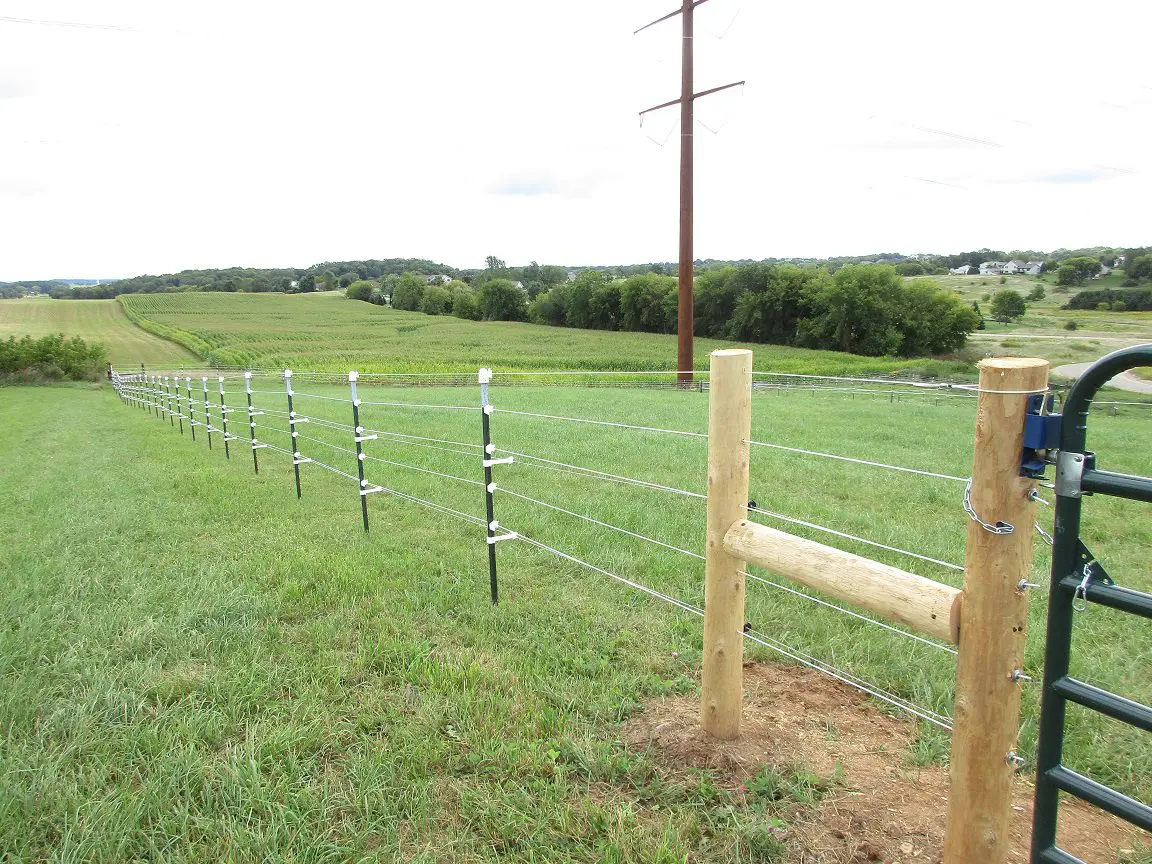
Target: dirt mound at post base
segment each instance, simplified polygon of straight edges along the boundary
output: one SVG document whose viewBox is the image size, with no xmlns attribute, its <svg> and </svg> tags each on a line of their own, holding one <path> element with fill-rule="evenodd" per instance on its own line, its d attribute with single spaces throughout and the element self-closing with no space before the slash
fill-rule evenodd
<svg viewBox="0 0 1152 864">
<path fill-rule="evenodd" d="M 907 758 L 917 728 L 911 720 L 885 715 L 860 692 L 814 671 L 787 666 L 752 664 L 745 666 L 745 703 L 741 738 L 733 742 L 720 742 L 699 730 L 699 702 L 696 694 L 653 701 L 624 727 L 624 740 L 631 749 L 652 750 L 671 772 L 697 767 L 718 772 L 735 794 L 745 794 L 745 785 L 763 766 L 800 766 L 821 777 L 835 774 L 841 779 L 814 809 L 797 808 L 788 819 L 790 839 L 798 851 L 792 860 L 806 864 L 863 864 L 868 861 L 895 864 L 927 864 L 941 862 L 949 781 L 947 769 L 939 766 L 915 767 Z M 1068 851 L 1093 864 L 1121 861 L 1122 850 L 1140 848 L 1136 830 L 1126 823 L 1096 809 L 1066 798 L 1061 803 L 1059 843 Z M 1026 862 L 1029 849 L 1033 785 L 1022 777 L 1016 783 L 1009 861 Z"/>
</svg>

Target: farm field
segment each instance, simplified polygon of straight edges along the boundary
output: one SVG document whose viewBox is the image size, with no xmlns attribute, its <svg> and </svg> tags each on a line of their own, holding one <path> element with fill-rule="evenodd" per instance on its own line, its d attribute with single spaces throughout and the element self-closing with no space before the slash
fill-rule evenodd
<svg viewBox="0 0 1152 864">
<path fill-rule="evenodd" d="M 288 295 L 190 294 L 123 295 L 119 300 L 130 317 L 143 327 L 188 347 L 213 364 L 260 367 L 379 372 L 473 372 L 481 366 L 520 370 L 571 369 L 620 370 L 667 369 L 676 352 L 674 335 L 581 330 L 510 322 L 471 322 L 451 317 L 399 311 L 347 299 L 340 293 Z M 830 375 L 909 373 L 955 376 L 971 372 L 967 363 L 919 359 L 870 358 L 841 353 L 774 346 L 742 346 L 757 348 L 757 368 Z M 735 343 L 696 340 L 696 368 L 707 368 L 707 353 L 717 347 L 733 347 Z"/>
<path fill-rule="evenodd" d="M 1152 343 L 1152 313 L 1068 310 L 1058 308 L 1082 290 L 1118 288 L 1122 279 L 1114 275 L 1089 282 L 1066 293 L 1057 293 L 1053 280 L 1014 275 L 1005 277 L 1005 283 L 995 276 L 937 276 L 931 277 L 943 286 L 960 294 L 966 302 L 977 302 L 986 318 L 986 330 L 973 333 L 969 341 L 970 350 L 978 356 L 1037 356 L 1050 360 L 1053 366 L 1092 361 L 1110 352 L 1130 345 Z M 1022 319 L 1007 324 L 994 321 L 990 316 L 990 302 L 984 297 L 1004 288 L 1015 290 L 1026 297 L 1038 284 L 1046 290 L 1045 300 L 1027 302 L 1028 311 Z M 1065 323 L 1075 321 L 1079 328 L 1074 331 L 1065 330 Z"/>
<path fill-rule="evenodd" d="M 233 442 L 230 460 L 166 421 L 120 403 L 108 387 L 0 389 L 0 411 L 17 421 L 0 445 L 11 500 L 0 510 L 0 566 L 22 577 L 0 585 L 6 620 L 19 623 L 0 632 L 4 757 L 0 764 L 0 848 L 4 856 L 66 860 L 521 861 L 802 861 L 801 829 L 822 800 L 853 795 L 852 780 L 811 774 L 788 761 L 749 768 L 749 782 L 736 786 L 708 769 L 677 770 L 655 750 L 625 743 L 621 728 L 654 701 L 696 691 L 702 632 L 698 618 L 519 540 L 498 544 L 502 605 L 489 605 L 483 528 L 387 493 L 370 496 L 371 534 L 362 533 L 355 481 L 308 464 L 301 466 L 303 498 L 296 501 L 290 461 L 277 451 L 261 450 L 258 477 L 244 443 Z M 494 441 L 523 457 L 498 469 L 497 517 L 502 526 L 698 606 L 704 600 L 701 562 L 541 506 L 541 501 L 692 551 L 703 547 L 703 507 L 695 498 L 598 479 L 544 459 L 696 492 L 705 487 L 702 439 L 565 422 L 510 410 L 704 432 L 708 394 L 614 388 L 503 386 L 499 375 L 492 387 Z M 963 561 L 962 484 L 755 447 L 752 492 L 760 507 L 950 562 Z M 753 439 L 968 476 L 975 418 L 970 398 L 775 391 L 755 396 Z M 369 481 L 480 517 L 477 387 L 363 387 L 362 424 L 383 434 L 365 445 Z M 952 656 L 762 583 L 749 582 L 748 617 L 757 630 L 935 711 L 951 713 Z M 1140 625 L 1095 607 L 1077 622 L 1076 675 L 1141 701 L 1152 699 L 1152 650 Z M 1152 753 L 1137 732 L 1073 710 L 1066 745 L 1070 765 L 1143 798 L 1152 797 Z M 1085 541 L 1123 584 L 1150 589 L 1148 506 L 1095 497 L 1085 505 Z M 296 411 L 312 418 L 297 443 L 304 455 L 354 475 L 350 420 L 347 389 L 303 377 L 296 384 Z M 1089 441 L 1110 470 L 1152 474 L 1146 411 L 1093 412 Z M 283 381 L 258 375 L 252 384 L 261 440 L 288 447 Z M 788 530 L 957 585 L 958 572 L 791 524 Z M 896 759 L 909 771 L 947 759 L 947 735 L 922 722 Z M 1033 598 L 1026 671 L 1038 677 L 1042 656 L 1044 593 Z M 1035 752 L 1035 687 L 1026 692 L 1020 752 Z M 1048 548 L 1036 540 L 1034 577 L 1046 582 Z M 228 379 L 228 405 L 243 404 L 243 380 Z M 1150 852 L 1136 844 L 1120 861 L 1147 864 Z M 779 662 L 766 648 L 748 645 L 752 658 Z"/>
<path fill-rule="evenodd" d="M 29 335 L 36 337 L 60 333 L 103 344 L 107 349 L 110 362 L 121 367 L 138 367 L 139 363 L 168 365 L 186 363 L 196 359 L 194 354 L 174 342 L 156 336 L 134 325 L 114 300 L 52 300 L 45 297 L 14 300 L 0 300 L 0 339 Z"/>
</svg>

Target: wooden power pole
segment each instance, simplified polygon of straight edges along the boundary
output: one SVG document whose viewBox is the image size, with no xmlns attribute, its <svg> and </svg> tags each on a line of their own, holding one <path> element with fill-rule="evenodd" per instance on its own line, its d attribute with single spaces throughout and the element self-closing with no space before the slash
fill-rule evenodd
<svg viewBox="0 0 1152 864">
<path fill-rule="evenodd" d="M 679 103 L 681 114 L 679 246 L 678 273 L 678 344 L 677 366 L 680 384 L 689 385 L 693 381 L 693 282 L 694 278 L 693 227 L 693 201 L 694 185 L 693 166 L 694 100 L 703 96 L 744 84 L 743 80 L 697 93 L 693 93 L 694 81 L 694 8 L 707 0 L 683 0 L 680 8 L 638 29 L 637 33 L 677 15 L 682 16 L 682 57 L 681 94 L 679 98 L 641 111 L 640 116 Z"/>
</svg>

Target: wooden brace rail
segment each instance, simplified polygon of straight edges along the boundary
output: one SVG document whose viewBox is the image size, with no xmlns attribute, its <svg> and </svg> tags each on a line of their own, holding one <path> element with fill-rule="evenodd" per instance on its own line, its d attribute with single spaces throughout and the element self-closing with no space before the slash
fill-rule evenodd
<svg viewBox="0 0 1152 864">
<path fill-rule="evenodd" d="M 961 590 L 863 557 L 780 531 L 758 523 L 740 520 L 726 532 L 723 542 L 725 550 L 734 557 L 764 568 L 798 583 L 905 625 L 921 633 L 952 644 L 959 644 Z"/>
</svg>

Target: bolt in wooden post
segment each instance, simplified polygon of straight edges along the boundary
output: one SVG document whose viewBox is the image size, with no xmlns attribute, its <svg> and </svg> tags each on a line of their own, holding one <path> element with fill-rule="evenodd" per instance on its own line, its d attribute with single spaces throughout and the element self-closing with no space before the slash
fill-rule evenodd
<svg viewBox="0 0 1152 864">
<path fill-rule="evenodd" d="M 752 351 L 738 349 L 715 350 L 710 357 L 706 580 L 701 718 L 701 728 L 720 739 L 734 739 L 740 735 L 742 684 L 743 636 L 745 597 L 744 562 L 726 552 L 723 539 L 731 526 L 746 517 L 748 505 Z"/>
<path fill-rule="evenodd" d="M 1013 533 L 996 534 L 970 519 L 967 531 L 965 580 L 962 596 L 951 762 L 951 782 L 944 851 L 944 864 L 1004 864 L 1008 854 L 1011 789 L 1016 766 L 1012 764 L 1019 724 L 1020 684 L 1012 673 L 1023 668 L 1028 600 L 1018 583 L 1030 577 L 1035 504 L 1028 496 L 1036 481 L 1020 476 L 1027 398 L 1025 391 L 1042 391 L 1047 385 L 1048 361 L 1024 358 L 994 358 L 981 361 L 971 493 L 972 509 L 983 523 L 1014 525 Z"/>
</svg>

